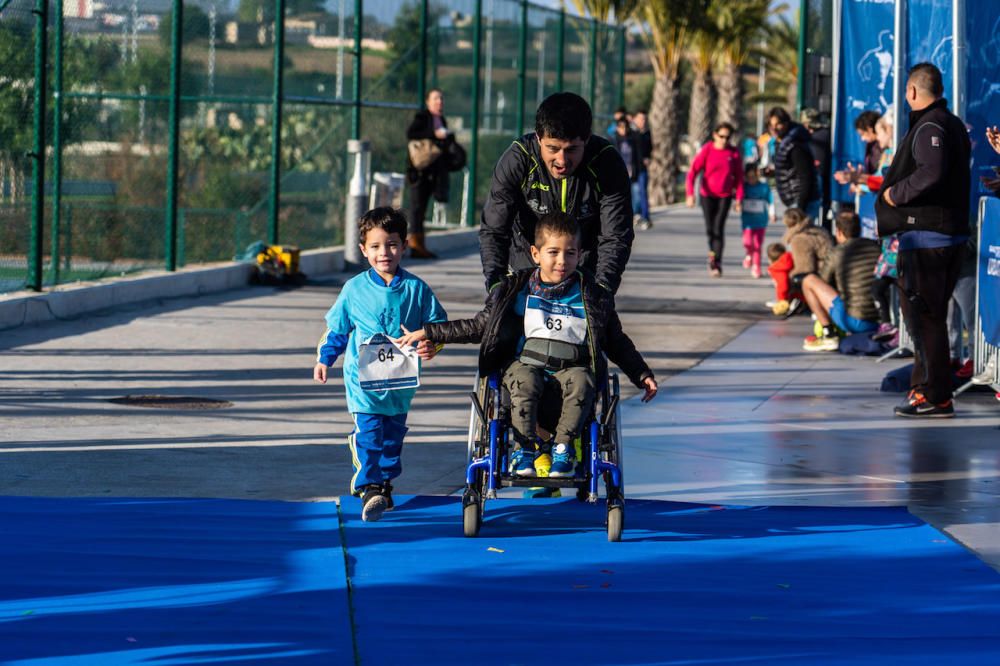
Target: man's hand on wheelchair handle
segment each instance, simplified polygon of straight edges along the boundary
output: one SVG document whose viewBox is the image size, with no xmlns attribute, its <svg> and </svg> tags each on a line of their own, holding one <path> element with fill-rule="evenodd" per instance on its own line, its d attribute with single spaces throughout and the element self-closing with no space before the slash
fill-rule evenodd
<svg viewBox="0 0 1000 666">
<path fill-rule="evenodd" d="M 644 403 L 648 402 L 654 398 L 658 391 L 658 385 L 653 377 L 647 377 L 642 382 L 645 388 L 645 392 L 641 400 Z"/>
</svg>

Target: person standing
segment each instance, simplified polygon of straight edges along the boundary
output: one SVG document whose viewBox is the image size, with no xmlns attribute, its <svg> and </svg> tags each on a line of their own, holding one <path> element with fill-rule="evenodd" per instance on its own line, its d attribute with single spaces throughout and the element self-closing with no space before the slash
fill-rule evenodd
<svg viewBox="0 0 1000 666">
<path fill-rule="evenodd" d="M 777 191 L 782 201 L 787 207 L 800 209 L 815 221 L 819 216 L 821 204 L 821 191 L 812 153 L 809 146 L 811 135 L 802 125 L 793 122 L 786 110 L 780 107 L 773 107 L 769 113 L 768 126 L 770 132 L 778 141 L 773 162 L 773 167 Z"/>
<path fill-rule="evenodd" d="M 899 233 L 898 274 L 902 293 L 901 310 L 914 344 L 915 360 L 910 382 L 911 389 L 906 401 L 893 411 L 898 417 L 945 418 L 954 416 L 953 397 L 947 323 L 948 305 L 960 273 L 966 242 L 970 233 L 969 219 L 970 165 L 971 144 L 964 123 L 947 109 L 940 69 L 929 63 L 919 63 L 909 70 L 905 96 L 911 109 L 909 130 L 901 141 L 879 193 L 876 210 L 879 237 Z"/>
<path fill-rule="evenodd" d="M 694 208 L 694 184 L 698 174 L 703 174 L 699 191 L 704 218 L 709 251 L 708 256 L 708 270 L 713 277 L 721 277 L 724 245 L 724 232 L 725 224 L 734 195 L 736 199 L 735 211 L 739 212 L 743 194 L 743 167 L 740 152 L 729 144 L 735 128 L 728 123 L 721 123 L 714 130 L 711 141 L 705 143 L 693 159 L 686 181 L 686 205 Z"/>
<path fill-rule="evenodd" d="M 416 113 L 406 132 L 407 141 L 428 140 L 441 151 L 429 165 L 418 168 L 414 165 L 412 157 L 408 154 L 406 176 L 409 193 L 409 228 L 408 243 L 411 259 L 428 259 L 437 257 L 425 245 L 424 221 L 428 204 L 432 196 L 436 201 L 447 202 L 449 197 L 449 174 L 447 154 L 455 136 L 448 128 L 443 114 L 444 98 L 441 89 L 433 88 L 427 94 L 424 108 Z"/>
<path fill-rule="evenodd" d="M 810 108 L 802 109 L 801 117 L 802 123 L 810 134 L 809 146 L 820 181 L 822 205 L 820 217 L 822 225 L 826 230 L 831 230 L 832 220 L 828 218 L 828 213 L 831 209 L 832 196 L 831 189 L 831 164 L 832 142 L 830 128 L 824 124 L 818 110 Z"/>
<path fill-rule="evenodd" d="M 637 178 L 633 186 L 633 207 L 638 217 L 637 223 L 638 229 L 645 230 L 652 228 L 650 217 L 648 197 L 648 170 L 652 156 L 652 142 L 651 133 L 648 127 L 648 117 L 645 110 L 638 110 L 633 118 L 640 157 L 640 170 Z"/>
<path fill-rule="evenodd" d="M 536 112 L 535 131 L 516 140 L 501 156 L 494 169 L 489 195 L 483 209 L 479 234 L 481 258 L 487 289 L 491 291 L 510 272 L 534 267 L 531 251 L 537 219 L 549 213 L 560 211 L 575 216 L 582 232 L 580 266 L 593 275 L 599 285 L 611 293 L 616 293 L 629 258 L 634 237 L 629 174 L 622 158 L 608 139 L 592 134 L 593 114 L 588 103 L 575 93 L 563 92 L 551 95 L 543 101 Z"/>
</svg>

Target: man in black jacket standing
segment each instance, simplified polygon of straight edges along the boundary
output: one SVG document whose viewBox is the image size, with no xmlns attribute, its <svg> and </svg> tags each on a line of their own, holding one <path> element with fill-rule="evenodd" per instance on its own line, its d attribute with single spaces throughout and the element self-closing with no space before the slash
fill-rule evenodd
<svg viewBox="0 0 1000 666">
<path fill-rule="evenodd" d="M 965 243 L 969 236 L 970 153 L 971 145 L 964 123 L 947 109 L 940 70 L 932 64 L 920 63 L 910 70 L 906 86 L 906 99 L 911 108 L 910 129 L 900 143 L 880 191 L 876 207 L 879 235 L 900 234 L 898 262 L 902 313 L 914 342 L 915 363 L 911 377 L 911 390 L 906 402 L 894 409 L 897 416 L 946 418 L 954 415 L 947 321 L 948 305 L 961 269 Z"/>
<path fill-rule="evenodd" d="M 489 196 L 483 210 L 479 235 L 481 256 L 487 289 L 493 289 L 509 271 L 535 267 L 529 250 L 534 238 L 536 221 L 545 214 L 560 211 L 573 215 L 581 228 L 582 248 L 580 265 L 594 276 L 598 284 L 614 295 L 617 290 L 630 255 L 634 235 L 629 174 L 621 156 L 609 140 L 591 134 L 592 112 L 586 101 L 577 95 L 565 92 L 552 94 L 541 103 L 536 114 L 535 131 L 520 138 L 501 156 L 494 170 Z"/>
<path fill-rule="evenodd" d="M 786 110 L 778 106 L 769 111 L 768 129 L 779 141 L 774 157 L 774 174 L 778 193 L 783 203 L 788 207 L 800 208 L 816 222 L 820 214 L 822 195 L 812 152 L 810 148 L 811 136 L 807 129 L 801 125 L 793 122 Z"/>
</svg>

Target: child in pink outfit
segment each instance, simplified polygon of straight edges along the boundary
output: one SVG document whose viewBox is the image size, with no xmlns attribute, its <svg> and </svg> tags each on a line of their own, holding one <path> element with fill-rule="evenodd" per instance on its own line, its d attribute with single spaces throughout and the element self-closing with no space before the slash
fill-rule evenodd
<svg viewBox="0 0 1000 666">
<path fill-rule="evenodd" d="M 775 220 L 772 190 L 768 184 L 760 181 L 757 169 L 754 165 L 747 165 L 745 172 L 741 218 L 745 256 L 742 267 L 750 270 L 753 278 L 761 278 L 761 251 L 767 225 Z"/>
</svg>

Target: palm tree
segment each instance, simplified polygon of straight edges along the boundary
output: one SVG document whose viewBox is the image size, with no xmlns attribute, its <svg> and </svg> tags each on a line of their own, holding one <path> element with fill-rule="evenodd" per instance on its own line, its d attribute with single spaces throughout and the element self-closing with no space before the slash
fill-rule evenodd
<svg viewBox="0 0 1000 666">
<path fill-rule="evenodd" d="M 743 108 L 744 87 L 741 69 L 748 59 L 755 44 L 759 39 L 769 13 L 771 0 L 724 0 L 718 7 L 718 19 L 717 24 L 720 34 L 719 66 L 716 75 L 716 84 L 718 91 L 717 124 L 726 121 L 738 129 L 744 125 Z"/>
<path fill-rule="evenodd" d="M 689 37 L 690 27 L 695 16 L 705 8 L 707 0 L 650 0 L 642 6 L 643 27 L 655 78 L 652 103 L 649 114 L 649 125 L 652 136 L 653 150 L 649 172 L 649 196 L 651 205 L 662 205 L 676 201 L 675 183 L 678 166 L 680 129 L 677 122 L 678 113 L 680 66 Z"/>
<path fill-rule="evenodd" d="M 691 67 L 693 77 L 687 130 L 688 142 L 699 147 L 710 135 L 715 114 L 716 91 L 712 76 L 712 65 L 719 43 L 720 36 L 715 23 L 712 19 L 712 12 L 718 4 L 728 0 L 715 0 L 705 13 L 695 16 L 690 37 L 691 47 L 687 57 Z"/>
<path fill-rule="evenodd" d="M 571 0 L 581 16 L 585 14 L 598 21 L 605 24 L 612 22 L 621 25 L 628 21 L 637 9 L 641 0 Z M 600 30 L 597 36 L 597 51 L 589 57 L 595 58 L 596 81 L 606 82 L 608 78 L 606 74 L 616 61 L 610 54 L 613 38 L 619 33 Z M 592 107 L 597 103 L 597 90 L 589 91 Z"/>
<path fill-rule="evenodd" d="M 793 19 L 782 13 L 778 13 L 765 25 L 760 45 L 751 50 L 753 60 L 758 62 L 762 58 L 767 58 L 767 75 L 765 93 L 751 95 L 747 100 L 752 103 L 779 104 L 793 109 L 796 103 L 798 72 L 798 46 L 799 20 L 797 16 Z"/>
</svg>

